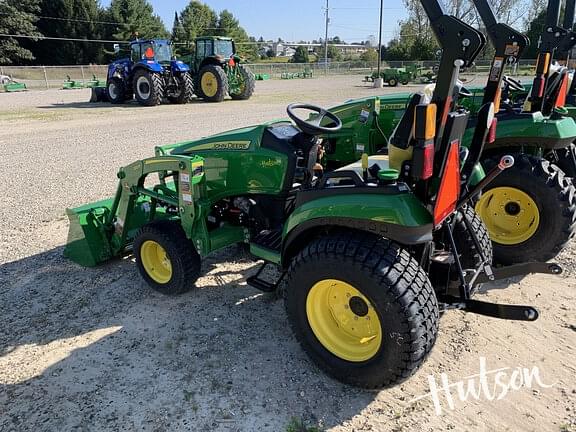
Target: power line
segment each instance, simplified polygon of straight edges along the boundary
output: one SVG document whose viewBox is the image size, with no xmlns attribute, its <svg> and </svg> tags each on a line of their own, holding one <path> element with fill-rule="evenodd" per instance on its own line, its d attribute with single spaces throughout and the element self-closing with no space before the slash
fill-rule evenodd
<svg viewBox="0 0 576 432">
<path fill-rule="evenodd" d="M 0 37 L 5 37 L 18 38 L 40 40 L 50 40 L 69 41 L 84 42 L 107 43 L 130 43 L 130 41 L 106 40 L 89 39 L 71 38 L 52 37 L 42 36 L 22 35 L 6 34 L 0 33 Z"/>
</svg>

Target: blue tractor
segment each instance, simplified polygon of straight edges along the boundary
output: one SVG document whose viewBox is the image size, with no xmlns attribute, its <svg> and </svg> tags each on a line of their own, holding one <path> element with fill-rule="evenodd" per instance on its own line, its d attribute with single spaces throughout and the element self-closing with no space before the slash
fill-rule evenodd
<svg viewBox="0 0 576 432">
<path fill-rule="evenodd" d="M 194 94 L 194 86 L 189 66 L 183 62 L 176 59 L 173 55 L 170 41 L 164 40 L 137 40 L 130 43 L 130 53 L 128 57 L 117 60 L 110 64 L 108 68 L 106 91 L 109 101 L 114 104 L 122 103 L 135 97 L 139 104 L 146 106 L 160 105 L 165 98 L 172 103 L 182 104 L 190 102 Z M 119 47 L 115 46 L 115 51 L 119 53 Z"/>
</svg>

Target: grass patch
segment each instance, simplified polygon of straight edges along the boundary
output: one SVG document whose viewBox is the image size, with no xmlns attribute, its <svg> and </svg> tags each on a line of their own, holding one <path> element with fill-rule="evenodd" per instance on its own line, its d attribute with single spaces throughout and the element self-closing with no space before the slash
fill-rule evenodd
<svg viewBox="0 0 576 432">
<path fill-rule="evenodd" d="M 286 432 L 322 432 L 322 429 L 316 426 L 310 426 L 306 425 L 302 419 L 292 418 L 290 422 L 286 428 Z"/>
</svg>

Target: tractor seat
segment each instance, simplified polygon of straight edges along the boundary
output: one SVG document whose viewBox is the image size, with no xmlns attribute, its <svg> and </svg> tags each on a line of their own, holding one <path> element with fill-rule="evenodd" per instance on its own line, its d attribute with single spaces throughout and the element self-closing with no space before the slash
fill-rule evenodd
<svg viewBox="0 0 576 432">
<path fill-rule="evenodd" d="M 381 170 L 385 170 L 389 169 L 389 155 L 375 155 L 373 156 L 369 156 L 368 160 L 369 160 L 368 166 L 371 167 L 375 164 L 379 166 Z M 363 173 L 362 165 L 362 161 L 360 160 L 358 161 L 338 169 L 335 171 L 354 171 L 362 177 Z"/>
</svg>

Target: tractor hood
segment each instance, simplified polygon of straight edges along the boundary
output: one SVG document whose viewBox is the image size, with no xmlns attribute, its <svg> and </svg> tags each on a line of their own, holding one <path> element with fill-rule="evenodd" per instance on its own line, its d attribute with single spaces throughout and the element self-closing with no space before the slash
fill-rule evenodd
<svg viewBox="0 0 576 432">
<path fill-rule="evenodd" d="M 156 149 L 157 154 L 188 155 L 194 154 L 199 152 L 214 151 L 245 151 L 259 146 L 264 130 L 271 125 L 288 121 L 289 120 L 277 120 L 263 124 L 242 128 L 224 132 L 197 140 L 189 141 L 158 147 Z"/>
</svg>

